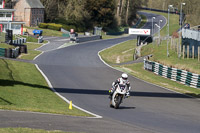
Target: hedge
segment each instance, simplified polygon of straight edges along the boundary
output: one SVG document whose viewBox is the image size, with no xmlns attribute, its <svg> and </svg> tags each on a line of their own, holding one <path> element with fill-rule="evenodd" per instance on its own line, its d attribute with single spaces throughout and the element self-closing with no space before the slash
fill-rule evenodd
<svg viewBox="0 0 200 133">
<path fill-rule="evenodd" d="M 46 23 L 41 23 L 40 22 L 39 27 L 42 28 L 46 29 L 48 26 L 48 24 Z"/>
<path fill-rule="evenodd" d="M 60 31 L 62 27 L 62 25 L 53 23 L 40 23 L 39 26 L 39 28 L 42 28 L 55 30 Z"/>
<path fill-rule="evenodd" d="M 50 29 L 60 31 L 61 29 L 62 28 L 66 30 L 70 31 L 70 29 L 73 29 L 77 32 L 84 32 L 86 30 L 85 27 L 81 26 L 77 27 L 73 25 L 66 25 L 62 24 L 64 25 L 52 23 L 40 23 L 39 26 L 39 28 Z"/>
</svg>

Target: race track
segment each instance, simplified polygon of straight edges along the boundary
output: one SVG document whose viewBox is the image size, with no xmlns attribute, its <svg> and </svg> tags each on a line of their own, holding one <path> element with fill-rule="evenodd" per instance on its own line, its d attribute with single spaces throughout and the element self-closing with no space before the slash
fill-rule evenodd
<svg viewBox="0 0 200 133">
<path fill-rule="evenodd" d="M 57 44 L 56 39 L 52 39 L 52 44 L 47 45 L 40 50 L 46 51 L 35 60 L 34 61 L 48 78 L 55 90 L 67 99 L 72 100 L 74 104 L 84 109 L 103 117 L 102 119 L 85 120 L 88 130 L 87 130 L 79 123 L 82 119 L 79 122 L 72 119 L 71 122 L 77 122 L 80 126 L 76 125 L 76 129 L 72 124 L 72 131 L 78 131 L 95 132 L 95 130 L 89 130 L 93 124 L 104 124 L 101 128 L 97 128 L 97 132 L 121 132 L 120 127 L 126 132 L 138 132 L 142 133 L 146 132 L 167 133 L 199 133 L 200 129 L 200 104 L 199 100 L 174 92 L 168 90 L 164 88 L 150 84 L 129 75 L 129 79 L 132 87 L 131 94 L 131 98 L 125 99 L 120 108 L 117 110 L 109 107 L 108 90 L 110 89 L 112 82 L 116 80 L 120 76 L 122 72 L 116 70 L 108 66 L 102 62 L 97 53 L 103 49 L 134 38 L 136 38 L 135 35 L 121 38 L 89 42 L 58 49 L 52 48 L 52 46 Z M 146 14 L 146 15 L 149 20 L 144 28 L 151 28 L 151 17 L 156 16 L 156 24 L 161 19 L 163 20 L 162 27 L 166 24 L 166 19 L 160 15 Z M 71 131 L 69 125 L 68 130 L 62 126 L 64 126 L 62 121 L 65 117 L 60 118 L 61 125 L 57 121 L 57 129 Z M 49 120 L 49 122 L 54 121 L 57 117 L 51 115 L 52 119 L 44 117 L 42 117 L 40 125 L 46 124 L 45 118 Z M 105 123 L 109 121 L 115 123 L 110 129 L 107 127 Z M 114 130 L 114 125 L 119 131 Z M 44 125 L 45 129 L 49 127 Z M 35 127 L 39 128 L 39 124 Z M 93 127 L 99 127 L 97 125 Z"/>
<path fill-rule="evenodd" d="M 125 100 L 120 109 L 116 110 L 109 107 L 108 90 L 111 86 L 111 83 L 121 75 L 121 72 L 108 67 L 99 59 L 98 52 L 103 49 L 136 37 L 130 36 L 117 39 L 105 40 L 86 43 L 47 52 L 40 56 L 36 61 L 42 71 L 44 72 L 51 82 L 55 90 L 68 99 L 73 101 L 74 104 L 89 111 L 105 117 L 135 125 L 148 129 L 160 132 L 180 133 L 197 132 L 200 130 L 200 105 L 198 100 L 188 97 L 142 81 L 130 76 L 129 80 L 130 80 L 132 87 L 132 97 Z M 149 21 L 144 28 L 151 28 L 152 21 L 151 23 L 152 14 L 147 14 Z M 163 20 L 162 27 L 166 21 L 162 16 L 156 16 L 156 23 L 161 19 Z"/>
</svg>

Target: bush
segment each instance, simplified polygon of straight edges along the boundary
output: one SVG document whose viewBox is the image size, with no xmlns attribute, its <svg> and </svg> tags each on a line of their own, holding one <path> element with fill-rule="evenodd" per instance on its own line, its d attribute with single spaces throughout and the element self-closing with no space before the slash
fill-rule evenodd
<svg viewBox="0 0 200 133">
<path fill-rule="evenodd" d="M 62 25 L 53 23 L 40 23 L 39 26 L 39 28 L 49 29 L 54 30 L 60 31 L 62 27 Z"/>
<path fill-rule="evenodd" d="M 48 29 L 50 29 L 60 31 L 62 27 L 62 25 L 53 23 L 49 23 L 48 25 Z"/>
<path fill-rule="evenodd" d="M 46 23 L 40 23 L 39 26 L 39 28 L 44 28 L 45 30 L 48 26 L 48 24 Z"/>
</svg>

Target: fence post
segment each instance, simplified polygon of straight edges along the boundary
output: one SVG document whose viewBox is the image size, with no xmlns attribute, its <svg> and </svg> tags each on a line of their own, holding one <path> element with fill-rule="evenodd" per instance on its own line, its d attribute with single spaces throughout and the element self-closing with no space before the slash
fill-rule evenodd
<svg viewBox="0 0 200 133">
<path fill-rule="evenodd" d="M 179 52 L 179 44 L 177 42 L 176 48 L 177 46 L 176 50 L 177 48 L 177 56 Z"/>
<path fill-rule="evenodd" d="M 187 59 L 189 59 L 189 45 L 187 45 Z"/>
<path fill-rule="evenodd" d="M 185 56 L 185 46 L 183 44 L 183 60 Z"/>
<path fill-rule="evenodd" d="M 192 47 L 192 57 L 194 60 L 194 44 Z"/>
<path fill-rule="evenodd" d="M 200 46 L 198 46 L 198 61 L 200 61 Z"/>
</svg>

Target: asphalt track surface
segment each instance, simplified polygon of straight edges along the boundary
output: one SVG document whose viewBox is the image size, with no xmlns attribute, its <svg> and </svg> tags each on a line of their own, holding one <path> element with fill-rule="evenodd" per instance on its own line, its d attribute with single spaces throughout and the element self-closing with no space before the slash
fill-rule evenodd
<svg viewBox="0 0 200 133">
<path fill-rule="evenodd" d="M 121 72 L 109 67 L 100 60 L 98 53 L 101 50 L 122 42 L 135 38 L 135 36 L 122 37 L 123 38 L 89 42 L 59 49 L 55 49 L 52 45 L 58 45 L 57 38 L 49 38 L 51 43 L 42 48 L 41 50 L 46 51 L 35 60 L 34 61 L 48 78 L 55 90 L 60 94 L 70 100 L 76 105 L 91 112 L 104 117 L 100 119 L 93 119 L 78 117 L 65 116 L 59 115 L 41 114 L 26 112 L 0 111 L 0 127 L 27 127 L 51 130 L 76 131 L 77 132 L 100 133 L 104 132 L 115 133 L 113 132 L 147 133 L 151 132 L 158 133 L 199 133 L 200 129 L 200 104 L 199 100 L 174 92 L 168 90 L 164 88 L 147 83 L 131 76 L 129 78 L 132 88 L 130 98 L 124 100 L 119 109 L 114 109 L 109 107 L 108 90 L 111 86 L 112 82 L 120 76 L 122 72 Z M 165 18 L 151 14 L 146 14 L 149 20 L 144 28 L 151 28 L 151 17 L 156 16 L 156 23 L 161 19 L 166 22 Z M 162 27 L 165 23 L 161 23 Z"/>
</svg>

